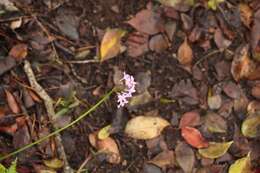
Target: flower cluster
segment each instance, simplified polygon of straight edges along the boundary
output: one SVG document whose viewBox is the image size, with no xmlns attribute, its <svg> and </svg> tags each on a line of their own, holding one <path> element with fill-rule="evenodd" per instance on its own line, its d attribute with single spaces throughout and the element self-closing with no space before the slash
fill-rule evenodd
<svg viewBox="0 0 260 173">
<path fill-rule="evenodd" d="M 121 92 L 117 94 L 118 100 L 117 99 L 118 103 L 118 108 L 122 107 L 129 102 L 128 101 L 127 99 L 132 97 L 132 94 L 135 93 L 136 89 L 135 91 L 136 82 L 134 81 L 134 77 L 128 74 L 127 75 L 124 71 L 123 79 L 122 77 L 121 81 L 124 81 L 125 89 Z"/>
</svg>

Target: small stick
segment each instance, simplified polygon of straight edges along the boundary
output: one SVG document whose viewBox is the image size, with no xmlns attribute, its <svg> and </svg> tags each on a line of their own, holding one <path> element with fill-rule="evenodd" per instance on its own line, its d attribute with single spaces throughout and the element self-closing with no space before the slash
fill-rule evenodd
<svg viewBox="0 0 260 173">
<path fill-rule="evenodd" d="M 24 70 L 28 78 L 29 82 L 31 86 L 42 99 L 44 102 L 49 119 L 53 122 L 55 121 L 54 116 L 55 118 L 55 113 L 53 105 L 53 101 L 52 99 L 47 93 L 38 83 L 32 70 L 30 62 L 27 60 L 25 60 L 24 63 Z M 62 142 L 62 140 L 60 134 L 56 134 L 55 139 L 56 139 L 57 149 L 59 155 L 64 162 L 64 173 L 72 173 L 74 172 L 72 168 L 69 165 L 64 148 Z M 53 125 L 55 129 L 56 127 L 55 123 L 54 122 Z"/>
</svg>

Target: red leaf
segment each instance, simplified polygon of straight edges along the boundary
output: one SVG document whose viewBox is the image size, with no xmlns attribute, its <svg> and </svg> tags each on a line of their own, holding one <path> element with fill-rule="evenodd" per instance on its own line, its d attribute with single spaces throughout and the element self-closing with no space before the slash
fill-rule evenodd
<svg viewBox="0 0 260 173">
<path fill-rule="evenodd" d="M 203 148 L 208 147 L 209 144 L 208 143 L 201 134 L 200 131 L 194 128 L 186 126 L 181 129 L 181 133 L 182 137 L 186 140 L 187 143 L 196 148 Z"/>
<path fill-rule="evenodd" d="M 5 90 L 6 97 L 8 104 L 8 105 L 13 113 L 18 113 L 20 112 L 20 108 L 15 98 L 12 93 L 7 90 Z"/>
<path fill-rule="evenodd" d="M 182 128 L 188 126 L 195 126 L 199 124 L 200 122 L 200 116 L 198 112 L 192 111 L 191 112 L 187 112 L 183 114 L 181 119 L 180 122 L 179 127 Z"/>
</svg>

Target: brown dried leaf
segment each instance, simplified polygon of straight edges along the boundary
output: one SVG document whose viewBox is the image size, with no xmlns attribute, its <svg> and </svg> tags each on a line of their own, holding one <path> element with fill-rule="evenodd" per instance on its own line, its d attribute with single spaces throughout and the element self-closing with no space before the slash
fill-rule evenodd
<svg viewBox="0 0 260 173">
<path fill-rule="evenodd" d="M 158 33 L 164 30 L 163 21 L 159 12 L 154 11 L 152 7 L 150 7 L 150 8 L 142 10 L 135 15 L 136 16 L 126 22 L 129 24 L 133 27 L 139 32 L 151 35 Z"/>
<path fill-rule="evenodd" d="M 16 59 L 17 60 L 21 60 L 25 58 L 26 58 L 26 57 L 28 53 L 28 46 L 25 44 L 18 44 L 13 47 L 12 48 L 9 53 L 9 57 L 10 56 Z"/>
<path fill-rule="evenodd" d="M 195 162 L 195 156 L 193 150 L 186 144 L 182 142 L 181 142 L 177 144 L 175 151 L 176 155 L 176 159 L 178 163 L 185 173 L 191 173 L 193 169 Z"/>
<path fill-rule="evenodd" d="M 239 6 L 240 12 L 240 16 L 241 20 L 245 26 L 248 26 L 246 27 L 250 28 L 250 24 L 252 23 L 253 12 L 251 8 L 246 4 L 244 3 L 240 3 Z"/>
<path fill-rule="evenodd" d="M 193 57 L 193 52 L 190 46 L 187 41 L 187 39 L 186 37 L 184 41 L 179 48 L 177 53 L 178 59 L 178 61 L 181 63 L 179 64 L 186 65 L 190 65 L 192 63 Z"/>
<path fill-rule="evenodd" d="M 217 114 L 213 112 L 211 112 L 206 115 L 206 117 L 205 124 L 207 128 L 210 132 L 217 133 L 225 133 L 227 130 L 227 125 L 226 121 L 222 117 Z"/>
<path fill-rule="evenodd" d="M 15 98 L 12 93 L 7 90 L 5 90 L 6 97 L 7 101 L 9 107 L 13 113 L 18 113 L 20 112 L 20 108 Z"/>
<path fill-rule="evenodd" d="M 98 139 L 97 134 L 98 133 L 93 133 L 89 135 L 89 140 L 91 145 L 94 147 L 100 152 L 106 153 L 108 157 L 107 160 L 110 163 L 115 164 L 119 164 L 121 160 L 121 158 L 119 150 L 117 144 L 113 138 L 112 137 L 108 137 L 102 140 Z"/>
<path fill-rule="evenodd" d="M 132 57 L 137 57 L 144 54 L 145 53 L 149 50 L 148 45 L 148 38 L 149 38 L 147 34 L 137 33 L 139 32 L 134 32 L 128 37 L 127 42 L 128 47 L 127 50 L 128 55 Z"/>
<path fill-rule="evenodd" d="M 190 111 L 192 112 L 187 112 L 182 115 L 179 126 L 181 128 L 188 126 L 192 127 L 195 126 L 199 125 L 200 123 L 200 117 L 199 113 L 195 111 Z"/>
<path fill-rule="evenodd" d="M 194 128 L 186 126 L 181 129 L 181 134 L 183 138 L 184 138 L 187 143 L 196 148 L 203 148 L 208 147 L 208 143 L 201 134 L 200 131 Z"/>
<path fill-rule="evenodd" d="M 162 52 L 168 48 L 168 41 L 166 40 L 162 34 L 158 34 L 160 35 L 156 35 L 151 38 L 149 42 L 149 48 L 153 51 L 157 52 L 158 53 Z"/>
<path fill-rule="evenodd" d="M 255 65 L 253 61 L 252 63 L 252 59 L 251 61 L 248 54 L 248 50 L 249 48 L 247 44 L 246 46 L 240 47 L 236 50 L 235 55 L 232 62 L 231 68 L 231 72 L 233 76 L 233 78 L 237 81 L 241 80 L 239 79 L 244 79 L 249 77 L 252 73 L 254 70 L 255 72 Z"/>
<path fill-rule="evenodd" d="M 222 51 L 230 46 L 231 42 L 231 41 L 226 39 L 225 37 L 224 39 L 224 36 L 221 30 L 219 29 L 220 28 L 216 29 L 214 36 L 214 40 L 218 48 Z"/>
<path fill-rule="evenodd" d="M 164 151 L 155 156 L 152 160 L 149 161 L 149 162 L 154 164 L 163 169 L 167 166 L 174 165 L 175 160 L 174 156 L 174 152 L 171 150 L 168 150 Z"/>
<path fill-rule="evenodd" d="M 239 86 L 233 82 L 231 81 L 229 81 L 225 83 L 223 87 L 223 90 L 227 96 L 231 97 L 229 98 L 237 99 L 241 96 L 241 92 L 242 92 Z"/>
<path fill-rule="evenodd" d="M 260 38 L 260 31 L 259 33 L 260 27 L 260 9 L 257 9 L 259 10 L 255 12 L 254 16 L 254 20 L 253 22 L 254 24 L 251 30 L 251 36 L 250 43 L 253 50 L 255 50 L 258 46 Z"/>
</svg>

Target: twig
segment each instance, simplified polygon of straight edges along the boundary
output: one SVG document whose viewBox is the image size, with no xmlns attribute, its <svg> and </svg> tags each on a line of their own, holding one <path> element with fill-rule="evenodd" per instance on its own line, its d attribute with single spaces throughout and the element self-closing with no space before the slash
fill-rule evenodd
<svg viewBox="0 0 260 173">
<path fill-rule="evenodd" d="M 44 102 L 49 119 L 53 122 L 54 129 L 55 127 L 56 129 L 55 121 L 54 116 L 55 118 L 55 113 L 53 105 L 53 101 L 52 99 L 47 93 L 38 83 L 32 70 L 31 65 L 29 61 L 25 60 L 24 63 L 24 70 L 28 78 L 30 84 L 35 90 L 37 94 L 41 97 Z M 73 171 L 71 167 L 69 165 L 64 148 L 62 142 L 61 137 L 58 133 L 55 137 L 57 145 L 57 150 L 59 155 L 64 162 L 64 173 L 73 173 Z"/>
<path fill-rule="evenodd" d="M 78 60 L 66 61 L 67 63 L 76 64 L 81 64 L 92 63 L 96 63 L 101 62 L 99 60 L 95 59 L 88 59 L 86 60 Z"/>
<path fill-rule="evenodd" d="M 91 158 L 91 156 L 88 156 L 80 166 L 76 173 L 81 173 L 83 169 L 87 164 L 88 162 Z"/>
<path fill-rule="evenodd" d="M 207 54 L 203 57 L 198 60 L 194 65 L 195 66 L 201 63 L 201 62 L 214 55 L 221 52 L 220 50 L 215 50 Z"/>
</svg>

